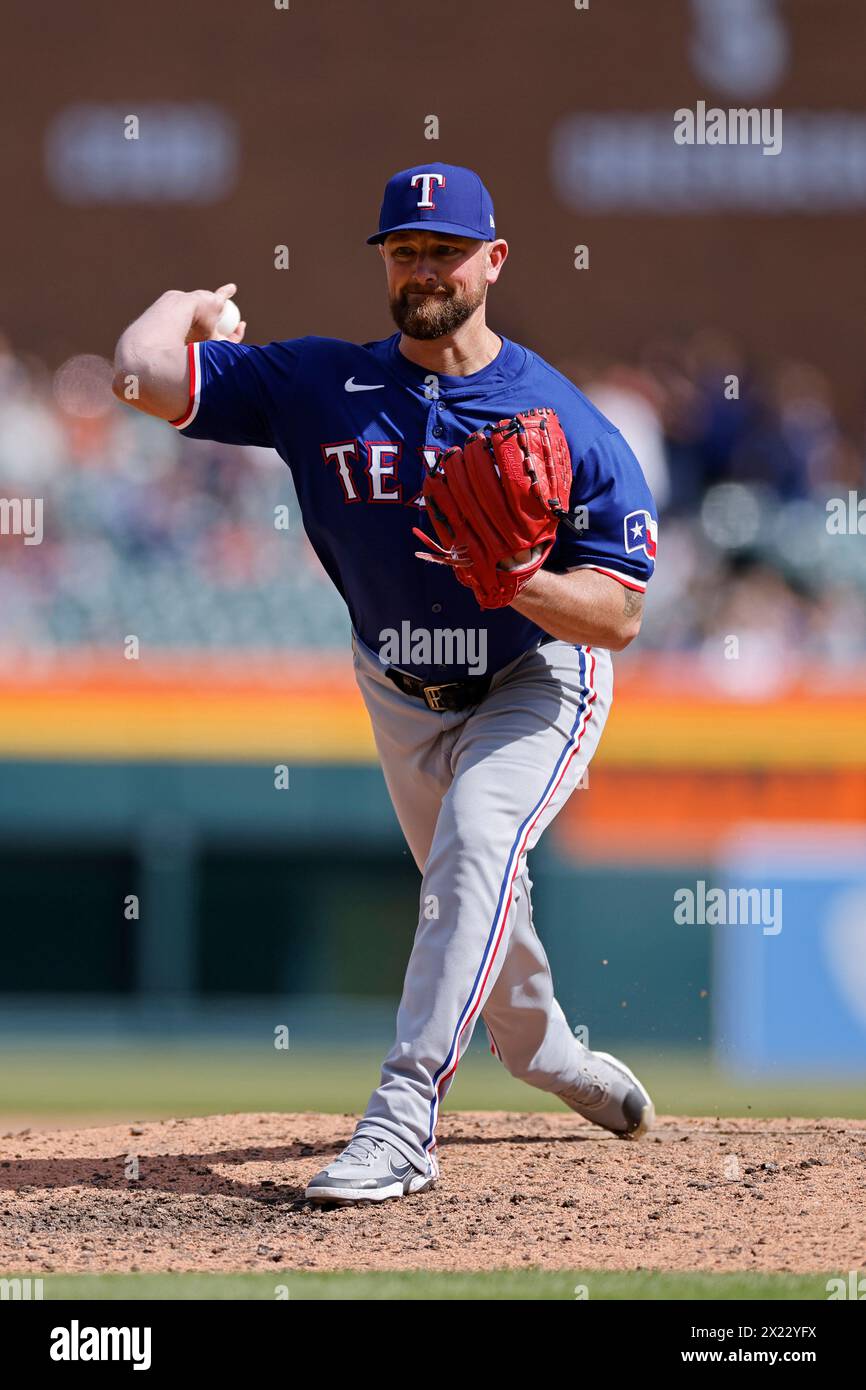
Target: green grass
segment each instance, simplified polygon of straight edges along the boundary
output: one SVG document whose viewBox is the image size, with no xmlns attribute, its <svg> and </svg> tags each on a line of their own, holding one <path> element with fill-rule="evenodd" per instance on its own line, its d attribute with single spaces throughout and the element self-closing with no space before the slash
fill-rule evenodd
<svg viewBox="0 0 866 1390">
<path fill-rule="evenodd" d="M 0 1049 L 0 1127 L 3 1115 L 47 1120 L 53 1115 L 140 1119 L 245 1111 L 316 1111 L 354 1114 L 362 1111 L 378 1079 L 381 1056 L 369 1050 L 296 1048 L 280 1053 L 267 1043 L 203 1046 L 180 1043 L 71 1047 L 65 1051 L 33 1046 L 11 1047 L 5 1040 Z M 659 1113 L 761 1116 L 781 1115 L 861 1117 L 866 1113 L 862 1089 L 853 1084 L 805 1082 L 800 1085 L 733 1080 L 716 1072 L 704 1055 L 625 1048 L 622 1055 L 648 1085 Z M 498 1061 L 478 1047 L 465 1057 L 445 1103 L 445 1109 L 560 1110 L 560 1101 L 512 1079 Z"/>
<path fill-rule="evenodd" d="M 588 1300 L 785 1300 L 798 1299 L 827 1301 L 826 1275 L 672 1273 L 647 1271 L 625 1272 L 527 1269 L 466 1273 L 414 1271 L 366 1273 L 280 1271 L 232 1275 L 213 1274 L 43 1275 L 45 1300 L 276 1300 L 279 1290 L 292 1301 L 327 1300 L 514 1300 L 575 1301 L 577 1289 L 585 1289 Z M 30 1268 L 25 1277 L 40 1277 Z"/>
</svg>

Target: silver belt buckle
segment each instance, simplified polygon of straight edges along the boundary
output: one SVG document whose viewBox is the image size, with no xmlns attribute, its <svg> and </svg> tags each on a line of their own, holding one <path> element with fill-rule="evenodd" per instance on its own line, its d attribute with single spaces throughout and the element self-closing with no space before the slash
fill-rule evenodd
<svg viewBox="0 0 866 1390">
<path fill-rule="evenodd" d="M 453 686 L 457 682 L 453 682 L 444 684 L 425 686 L 423 692 L 424 698 L 428 708 L 435 712 L 441 712 L 444 708 L 442 700 L 441 692 Z"/>
</svg>

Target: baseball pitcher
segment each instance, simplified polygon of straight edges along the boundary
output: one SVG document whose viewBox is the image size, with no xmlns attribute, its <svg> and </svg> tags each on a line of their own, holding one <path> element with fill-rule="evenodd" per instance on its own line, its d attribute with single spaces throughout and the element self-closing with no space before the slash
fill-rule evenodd
<svg viewBox="0 0 866 1390">
<path fill-rule="evenodd" d="M 418 923 L 397 1015 L 396 1036 L 364 1114 L 345 1150 L 309 1183 L 305 1195 L 316 1202 L 376 1201 L 428 1190 L 439 1176 L 435 1135 L 440 1107 L 479 1018 L 484 1018 L 491 1049 L 514 1076 L 558 1096 L 581 1116 L 623 1137 L 639 1138 L 653 1122 L 653 1105 L 645 1088 L 621 1061 L 577 1042 L 555 997 L 548 960 L 533 923 L 527 856 L 580 781 L 599 743 L 612 701 L 612 658 L 637 636 L 656 551 L 656 511 L 639 464 L 617 429 L 567 380 L 529 349 L 498 334 L 486 324 L 486 295 L 502 273 L 509 247 L 497 234 L 492 199 L 478 175 L 466 168 L 430 163 L 400 172 L 387 183 L 376 233 L 396 334 L 364 345 L 311 336 L 257 346 L 244 343 L 243 321 L 227 336 L 215 330 L 235 287 L 164 294 L 120 336 L 114 392 L 125 401 L 131 376 L 138 385 L 134 405 L 194 438 L 273 447 L 292 471 L 307 536 L 350 611 L 355 672 L 397 816 L 422 877 Z"/>
</svg>

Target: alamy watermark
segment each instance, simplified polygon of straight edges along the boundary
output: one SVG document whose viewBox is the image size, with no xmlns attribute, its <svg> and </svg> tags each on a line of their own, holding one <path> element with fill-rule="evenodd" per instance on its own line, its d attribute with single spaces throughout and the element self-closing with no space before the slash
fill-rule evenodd
<svg viewBox="0 0 866 1390">
<path fill-rule="evenodd" d="M 409 620 L 404 620 L 398 628 L 386 628 L 379 632 L 379 660 L 383 666 L 408 667 L 414 666 L 431 667 L 464 666 L 472 675 L 484 675 L 487 670 L 487 629 L 461 628 L 439 628 L 429 629 L 412 626 Z"/>
<path fill-rule="evenodd" d="M 698 880 L 694 888 L 677 888 L 674 893 L 674 922 L 681 925 L 761 925 L 764 935 L 776 936 L 782 929 L 782 890 L 778 888 L 707 888 L 706 881 Z"/>
<path fill-rule="evenodd" d="M 763 156 L 775 156 L 782 152 L 782 129 L 783 117 L 781 108 L 708 108 L 705 101 L 699 100 L 694 110 L 679 107 L 674 114 L 674 140 L 677 145 L 761 145 Z"/>
<path fill-rule="evenodd" d="M 862 1276 L 858 1270 L 848 1270 L 847 1281 L 841 1277 L 837 1277 L 827 1280 L 825 1287 L 828 1295 L 828 1301 L 841 1300 L 849 1300 L 862 1301 L 866 1300 L 866 1277 Z"/>
<path fill-rule="evenodd" d="M 23 536 L 25 545 L 40 545 L 43 538 L 43 498 L 0 498 L 0 535 L 10 535 Z"/>
<path fill-rule="evenodd" d="M 151 1362 L 152 1329 L 147 1326 L 82 1326 L 78 1319 L 72 1319 L 69 1326 L 59 1325 L 52 1329 L 49 1356 L 52 1361 L 120 1361 L 133 1363 L 133 1370 L 150 1369 Z"/>
<path fill-rule="evenodd" d="M 44 1278 L 16 1277 L 0 1278 L 0 1301 L 27 1301 L 44 1299 Z"/>
<path fill-rule="evenodd" d="M 841 498 L 829 498 L 826 503 L 826 529 L 829 535 L 847 534 L 852 535 L 866 535 L 866 497 L 861 499 L 854 489 L 848 491 L 847 499 Z"/>
</svg>

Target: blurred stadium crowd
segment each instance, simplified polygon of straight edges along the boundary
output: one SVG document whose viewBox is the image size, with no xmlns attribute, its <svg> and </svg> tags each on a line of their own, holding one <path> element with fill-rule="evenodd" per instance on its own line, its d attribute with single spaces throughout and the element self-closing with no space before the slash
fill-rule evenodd
<svg viewBox="0 0 866 1390">
<path fill-rule="evenodd" d="M 111 365 L 99 356 L 75 356 L 54 372 L 0 340 L 0 498 L 43 497 L 44 537 L 37 546 L 0 534 L 0 660 L 49 659 L 69 648 L 113 646 L 131 632 L 156 647 L 224 648 L 344 646 L 348 630 L 346 611 L 304 537 L 288 471 L 272 451 L 186 441 L 164 425 L 119 405 L 110 394 Z M 830 534 L 826 500 L 866 492 L 864 441 L 845 432 L 835 409 L 830 384 L 814 366 L 783 361 L 768 371 L 752 368 L 735 341 L 705 330 L 686 339 L 649 343 L 632 363 L 557 363 L 620 428 L 640 459 L 660 507 L 659 567 L 651 588 L 640 648 L 700 652 L 722 681 L 721 645 L 733 633 L 752 660 L 736 667 L 736 683 L 771 686 L 795 663 L 848 664 L 866 655 L 866 544 L 863 536 Z M 275 526 L 275 508 L 289 506 L 288 530 Z"/>
</svg>

